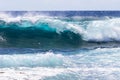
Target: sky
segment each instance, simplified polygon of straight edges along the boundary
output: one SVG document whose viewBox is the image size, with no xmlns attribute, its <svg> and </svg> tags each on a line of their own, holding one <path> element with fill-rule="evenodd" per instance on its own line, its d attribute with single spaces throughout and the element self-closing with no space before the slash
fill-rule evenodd
<svg viewBox="0 0 120 80">
<path fill-rule="evenodd" d="M 32 11 L 53 11 L 54 9 L 54 11 L 58 10 L 56 11 L 72 10 L 120 10 L 120 0 L 0 0 L 0 11 L 12 11 L 10 10 L 17 11 L 15 10 L 19 11 L 23 10 Z"/>
</svg>

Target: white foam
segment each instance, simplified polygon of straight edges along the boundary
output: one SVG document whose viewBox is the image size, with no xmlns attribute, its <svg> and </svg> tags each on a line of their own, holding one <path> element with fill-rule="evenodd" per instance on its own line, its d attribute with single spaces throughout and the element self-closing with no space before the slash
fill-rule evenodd
<svg viewBox="0 0 120 80">
<path fill-rule="evenodd" d="M 53 67 L 62 66 L 64 63 L 64 59 L 63 61 L 64 58 L 65 57 L 59 54 L 53 54 L 52 52 L 48 52 L 46 53 L 41 54 L 43 53 L 38 54 L 40 53 L 36 54 L 38 53 L 32 54 L 20 54 L 6 55 L 0 55 L 0 67 L 21 67 L 19 66 L 26 67 L 35 67 L 40 66 Z"/>
<path fill-rule="evenodd" d="M 66 75 L 68 76 L 64 79 L 67 79 L 68 77 L 68 80 L 70 75 L 71 77 L 72 79 L 72 76 L 74 80 L 74 78 L 75 74 L 78 78 L 78 79 L 87 78 L 87 76 L 90 77 L 88 76 L 95 77 L 96 79 L 96 75 L 98 77 L 106 77 L 107 80 L 112 80 L 113 78 L 117 79 L 115 75 L 112 73 L 116 72 L 120 72 L 120 68 L 103 68 L 99 67 L 91 68 L 47 68 L 39 67 L 35 68 L 21 68 L 17 70 L 18 69 L 11 68 L 13 69 L 7 68 L 0 69 L 0 80 L 16 80 L 14 79 L 21 80 L 43 80 L 47 77 L 54 77 L 58 75 L 62 75 L 63 76 L 57 78 L 60 79 L 64 77 Z M 112 75 L 114 77 L 110 79 L 109 77 Z M 72 75 L 71 75 L 68 74 L 73 74 L 73 76 Z"/>
<path fill-rule="evenodd" d="M 15 80 L 13 79 L 22 80 L 27 80 L 25 79 L 32 80 L 39 80 L 47 76 L 47 77 L 52 76 L 56 76 L 56 75 L 61 73 L 65 71 L 61 69 L 59 69 L 55 68 L 57 69 L 47 68 L 22 68 L 18 70 L 17 70 L 13 68 L 14 69 L 6 68 L 2 68 L 4 69 L 0 69 L 0 80 Z"/>
<path fill-rule="evenodd" d="M 0 42 L 5 42 L 7 40 L 1 36 L 0 37 Z"/>
<path fill-rule="evenodd" d="M 41 61 L 48 64 L 48 63 L 53 64 L 51 63 L 55 63 L 56 66 L 52 66 L 52 67 L 45 66 L 39 67 L 40 66 L 35 66 L 32 68 L 28 66 L 29 67 L 13 67 L 15 66 L 8 68 L 0 68 L 0 80 L 11 80 L 15 79 L 20 80 L 27 80 L 25 79 L 32 80 L 43 80 L 47 77 L 48 78 L 52 77 L 53 79 L 57 77 L 58 80 L 64 77 L 65 80 L 70 79 L 68 78 L 73 78 L 72 80 L 77 78 L 78 80 L 81 79 L 85 80 L 84 79 L 88 80 L 90 75 L 92 79 L 92 80 L 96 79 L 100 79 L 104 77 L 105 79 L 106 80 L 119 79 L 120 68 L 119 63 L 120 65 L 120 58 L 119 60 L 120 54 L 120 48 L 100 48 L 96 49 L 82 52 L 81 51 L 77 53 L 79 54 L 68 55 L 64 55 L 64 56 L 60 54 L 56 54 L 52 52 L 46 52 L 46 54 L 40 53 L 42 54 L 36 54 L 30 55 L 32 54 L 26 55 L 23 54 L 19 55 L 1 55 L 4 57 L 0 57 L 0 62 L 1 60 L 0 64 L 2 62 L 6 62 L 6 64 L 9 64 L 10 62 L 10 60 L 15 61 L 13 64 L 17 64 L 18 66 L 21 62 L 20 61 L 21 59 L 23 64 L 24 63 L 27 61 L 27 64 L 31 65 L 29 64 L 33 63 L 31 64 L 37 63 L 37 65 L 41 64 Z M 3 61 L 1 61 L 2 59 L 3 58 L 4 58 L 3 60 L 7 60 L 9 62 Z M 61 63 L 59 62 L 63 61 L 62 64 L 58 65 L 57 63 Z M 16 63 L 19 62 L 18 64 Z M 66 68 L 65 66 L 66 64 Z"/>
<path fill-rule="evenodd" d="M 83 37 L 84 37 L 84 40 L 91 41 L 120 41 L 120 18 L 116 18 L 112 19 L 102 20 L 95 21 L 91 21 L 87 27 L 86 32 Z"/>
</svg>

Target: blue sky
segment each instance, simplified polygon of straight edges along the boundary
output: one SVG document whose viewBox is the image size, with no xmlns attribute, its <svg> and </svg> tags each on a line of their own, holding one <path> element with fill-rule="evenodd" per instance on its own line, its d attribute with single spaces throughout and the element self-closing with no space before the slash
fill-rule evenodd
<svg viewBox="0 0 120 80">
<path fill-rule="evenodd" d="M 120 0 L 0 0 L 0 9 L 1 11 L 16 10 L 23 10 L 34 11 L 36 10 L 40 11 L 53 10 L 120 10 Z"/>
</svg>

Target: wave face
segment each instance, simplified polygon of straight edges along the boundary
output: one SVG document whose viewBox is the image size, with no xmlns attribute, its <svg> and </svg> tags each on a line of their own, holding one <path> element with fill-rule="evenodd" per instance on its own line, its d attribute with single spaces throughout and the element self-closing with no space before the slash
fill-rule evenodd
<svg viewBox="0 0 120 80">
<path fill-rule="evenodd" d="M 43 15 L 43 13 L 42 11 L 40 15 L 40 12 L 22 12 L 18 14 L 17 13 L 19 12 L 1 12 L 0 15 L 0 46 L 3 47 L 27 47 L 32 48 L 30 47 L 39 48 L 55 48 L 76 47 L 80 47 L 85 46 L 90 44 L 99 46 L 98 42 L 99 43 L 105 43 L 103 42 L 111 43 L 111 42 L 115 43 L 120 41 L 120 18 L 118 17 L 104 17 L 106 16 L 100 17 L 92 17 L 91 15 L 89 16 L 79 16 L 75 15 L 70 17 L 63 16 L 53 16 Z"/>
</svg>

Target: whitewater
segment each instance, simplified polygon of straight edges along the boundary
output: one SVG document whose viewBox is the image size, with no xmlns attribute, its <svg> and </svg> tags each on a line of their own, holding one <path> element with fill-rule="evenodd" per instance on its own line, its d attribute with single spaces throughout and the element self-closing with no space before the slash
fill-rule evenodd
<svg viewBox="0 0 120 80">
<path fill-rule="evenodd" d="M 32 11 L 8 11 L 4 12 L 0 12 L 0 80 L 119 80 L 120 76 L 120 58 L 119 60 L 120 54 L 120 22 L 119 11 L 42 11 L 36 11 L 30 12 Z"/>
</svg>

